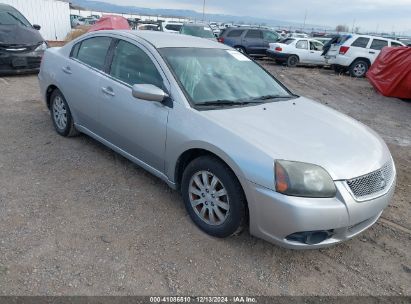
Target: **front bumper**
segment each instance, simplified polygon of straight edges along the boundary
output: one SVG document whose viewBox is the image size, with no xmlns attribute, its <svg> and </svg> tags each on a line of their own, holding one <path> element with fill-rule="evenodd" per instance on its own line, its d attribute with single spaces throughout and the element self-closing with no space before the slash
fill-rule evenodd
<svg viewBox="0 0 411 304">
<path fill-rule="evenodd" d="M 0 52 L 0 75 L 10 75 L 17 74 L 34 73 L 38 73 L 40 68 L 41 61 L 44 53 L 44 51 L 40 51 L 38 52 L 18 53 L 4 52 Z"/>
<path fill-rule="evenodd" d="M 375 223 L 392 198 L 395 190 L 395 178 L 390 188 L 384 195 L 364 202 L 357 202 L 347 189 L 346 183 L 342 181 L 335 182 L 337 189 L 337 195 L 333 198 L 308 198 L 287 196 L 250 182 L 247 193 L 247 197 L 249 201 L 250 221 L 250 233 L 255 236 L 284 247 L 292 249 L 312 249 L 326 247 L 349 239 L 364 231 Z M 325 231 L 330 234 L 325 240 L 315 244 L 311 244 L 290 239 L 289 236 L 297 233 L 315 231 Z"/>
</svg>

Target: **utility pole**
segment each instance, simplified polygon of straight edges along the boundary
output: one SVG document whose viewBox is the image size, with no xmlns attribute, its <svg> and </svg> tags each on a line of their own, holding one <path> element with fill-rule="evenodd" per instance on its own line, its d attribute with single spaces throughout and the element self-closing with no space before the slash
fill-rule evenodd
<svg viewBox="0 0 411 304">
<path fill-rule="evenodd" d="M 306 21 L 307 15 L 307 8 L 305 11 L 304 22 L 303 26 L 303 30 L 305 30 Z"/>
<path fill-rule="evenodd" d="M 203 19 L 202 17 L 204 23 L 205 20 L 205 8 L 206 0 L 203 0 Z"/>
</svg>

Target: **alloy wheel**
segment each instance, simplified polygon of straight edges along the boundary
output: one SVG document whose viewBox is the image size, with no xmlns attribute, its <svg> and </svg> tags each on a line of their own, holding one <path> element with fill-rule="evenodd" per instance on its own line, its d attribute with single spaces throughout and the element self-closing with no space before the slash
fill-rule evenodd
<svg viewBox="0 0 411 304">
<path fill-rule="evenodd" d="M 210 225 L 222 225 L 228 216 L 230 209 L 229 197 L 226 189 L 218 177 L 208 171 L 200 171 L 195 173 L 190 180 L 188 192 L 191 205 L 196 214 L 201 220 Z"/>
<path fill-rule="evenodd" d="M 67 110 L 64 102 L 61 96 L 56 96 L 53 103 L 53 112 L 54 120 L 57 126 L 60 130 L 65 130 L 67 126 Z"/>
</svg>

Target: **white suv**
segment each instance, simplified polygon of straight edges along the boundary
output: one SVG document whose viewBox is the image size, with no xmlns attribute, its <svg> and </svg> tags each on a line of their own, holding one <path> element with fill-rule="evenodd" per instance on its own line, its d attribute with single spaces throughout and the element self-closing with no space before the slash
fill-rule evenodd
<svg viewBox="0 0 411 304">
<path fill-rule="evenodd" d="M 182 22 L 166 21 L 162 23 L 162 31 L 164 32 L 175 33 L 179 33 L 181 28 L 183 24 Z"/>
<path fill-rule="evenodd" d="M 348 70 L 352 77 L 364 77 L 370 66 L 373 64 L 383 47 L 389 46 L 393 47 L 404 46 L 404 44 L 399 41 L 385 38 L 363 35 L 342 35 L 336 43 L 332 44 L 325 56 L 326 62 L 334 67 L 337 72 L 344 72 Z"/>
</svg>

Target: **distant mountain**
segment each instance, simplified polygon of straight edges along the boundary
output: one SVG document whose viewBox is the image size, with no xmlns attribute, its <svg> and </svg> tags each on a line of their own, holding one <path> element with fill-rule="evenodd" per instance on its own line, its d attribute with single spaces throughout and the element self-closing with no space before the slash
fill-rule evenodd
<svg viewBox="0 0 411 304">
<path fill-rule="evenodd" d="M 89 10 L 117 13 L 147 15 L 169 17 L 173 17 L 188 18 L 198 20 L 202 20 L 202 13 L 191 10 L 169 9 L 155 9 L 130 6 L 124 6 L 97 1 L 85 0 L 72 0 L 71 3 L 76 6 L 82 7 Z M 238 16 L 219 14 L 206 14 L 206 19 L 221 22 L 228 22 L 248 24 L 255 25 L 255 24 L 272 26 L 289 27 L 298 28 L 302 27 L 302 24 L 298 23 L 279 20 L 245 16 Z M 306 29 L 312 29 L 317 30 L 327 28 L 322 26 L 314 25 L 306 25 Z"/>
</svg>

